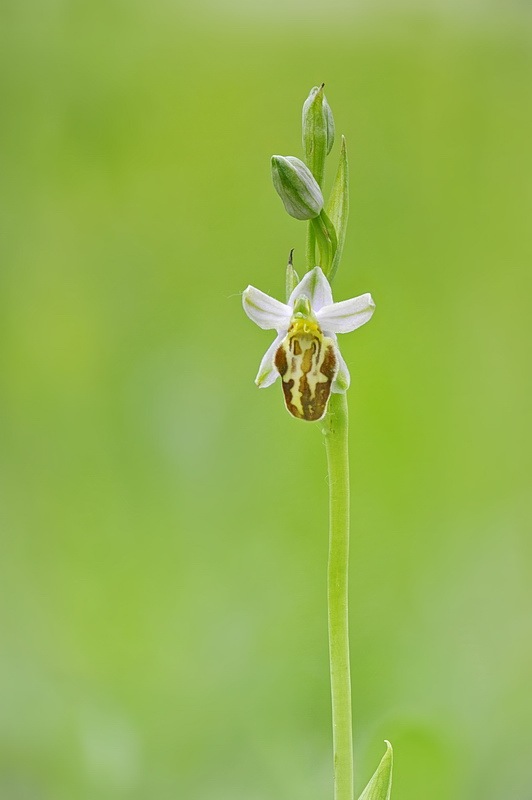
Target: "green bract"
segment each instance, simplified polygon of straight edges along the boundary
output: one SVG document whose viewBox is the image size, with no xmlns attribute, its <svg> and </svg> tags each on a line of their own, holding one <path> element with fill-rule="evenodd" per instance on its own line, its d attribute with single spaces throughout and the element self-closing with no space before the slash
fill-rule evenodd
<svg viewBox="0 0 532 800">
<path fill-rule="evenodd" d="M 348 165 L 345 139 L 342 135 L 342 141 L 339 165 L 328 202 L 326 211 L 329 219 L 335 231 L 337 238 L 337 242 L 328 276 L 331 282 L 334 278 L 342 256 L 346 233 L 349 210 L 349 195 L 348 191 L 349 181 Z"/>
<path fill-rule="evenodd" d="M 300 160 L 294 157 L 274 155 L 271 160 L 272 168 L 272 176 L 275 189 L 281 198 L 288 214 L 300 220 L 309 220 L 318 216 L 323 208 L 324 202 L 320 188 L 308 167 Z"/>
</svg>

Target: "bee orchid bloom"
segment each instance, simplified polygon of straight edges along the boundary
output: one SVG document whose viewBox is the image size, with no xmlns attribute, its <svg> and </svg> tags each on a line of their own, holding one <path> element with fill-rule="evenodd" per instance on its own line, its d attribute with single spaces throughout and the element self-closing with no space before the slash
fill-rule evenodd
<svg viewBox="0 0 532 800">
<path fill-rule="evenodd" d="M 250 285 L 243 293 L 243 307 L 249 318 L 262 329 L 275 329 L 278 335 L 263 357 L 255 382 L 260 389 L 273 384 L 280 375 L 287 409 L 295 418 L 316 422 L 324 417 L 331 392 L 344 393 L 349 387 L 350 375 L 337 343 L 337 334 L 353 331 L 371 319 L 375 305 L 369 293 L 334 304 L 330 284 L 319 266 L 308 272 L 292 292 L 286 305 Z"/>
</svg>

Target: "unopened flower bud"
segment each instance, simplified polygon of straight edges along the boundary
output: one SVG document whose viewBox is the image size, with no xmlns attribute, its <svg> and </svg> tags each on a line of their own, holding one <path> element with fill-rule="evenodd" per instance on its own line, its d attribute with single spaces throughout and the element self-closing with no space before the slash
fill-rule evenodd
<svg viewBox="0 0 532 800">
<path fill-rule="evenodd" d="M 334 141 L 334 122 L 332 112 L 324 94 L 324 83 L 319 87 L 313 87 L 303 106 L 302 117 L 302 138 L 306 161 L 318 183 L 322 184 L 326 155 L 330 154 Z"/>
<path fill-rule="evenodd" d="M 281 198 L 288 214 L 300 220 L 307 220 L 317 217 L 323 208 L 324 202 L 320 188 L 308 167 L 300 160 L 295 157 L 274 155 L 271 160 L 272 168 L 272 177 L 275 189 Z"/>
</svg>

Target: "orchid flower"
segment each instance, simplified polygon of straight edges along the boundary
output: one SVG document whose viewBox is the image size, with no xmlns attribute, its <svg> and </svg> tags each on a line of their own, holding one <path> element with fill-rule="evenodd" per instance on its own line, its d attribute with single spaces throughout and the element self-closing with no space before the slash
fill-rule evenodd
<svg viewBox="0 0 532 800">
<path fill-rule="evenodd" d="M 277 336 L 263 357 L 255 382 L 260 389 L 270 386 L 281 376 L 286 408 L 296 418 L 312 421 L 322 420 L 326 412 L 330 393 L 345 393 L 349 387 L 350 375 L 337 343 L 337 334 L 351 332 L 371 319 L 375 305 L 369 293 L 334 304 L 330 284 L 319 266 L 308 272 L 293 290 L 286 304 L 249 285 L 243 294 L 243 307 L 249 318 L 261 328 L 276 330 Z"/>
</svg>

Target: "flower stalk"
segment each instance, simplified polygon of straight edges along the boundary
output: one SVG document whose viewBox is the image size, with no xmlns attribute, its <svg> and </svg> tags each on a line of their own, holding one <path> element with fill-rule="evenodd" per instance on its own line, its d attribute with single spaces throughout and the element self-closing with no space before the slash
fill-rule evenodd
<svg viewBox="0 0 532 800">
<path fill-rule="evenodd" d="M 350 520 L 350 498 L 347 394 L 332 395 L 322 426 L 327 455 L 329 502 L 329 545 L 327 585 L 329 650 L 333 743 L 334 800 L 354 800 L 354 769 L 349 632 L 348 591 Z M 314 261 L 318 247 L 320 265 L 331 283 L 338 267 L 344 243 L 348 212 L 348 174 L 345 141 L 343 136 L 340 162 L 326 212 L 322 210 L 319 216 L 309 221 L 307 237 L 307 259 Z M 334 137 L 334 124 L 333 117 L 322 87 L 312 89 L 303 109 L 303 143 L 307 160 L 320 187 L 323 183 L 326 156 L 330 153 Z"/>
<path fill-rule="evenodd" d="M 306 162 L 291 156 L 272 156 L 272 180 L 288 214 L 296 219 L 308 221 L 306 256 L 307 272 L 300 280 L 293 266 L 291 251 L 286 272 L 286 304 L 249 285 L 243 294 L 243 307 L 249 318 L 262 328 L 276 331 L 277 336 L 262 358 L 255 382 L 260 389 L 270 386 L 280 377 L 287 410 L 296 418 L 310 422 L 320 421 L 327 454 L 329 497 L 329 545 L 327 593 L 333 740 L 334 800 L 354 800 L 354 778 L 348 605 L 350 506 L 347 391 L 350 383 L 349 371 L 338 346 L 337 335 L 355 330 L 371 318 L 375 306 L 369 293 L 334 303 L 331 286 L 343 252 L 349 208 L 347 150 L 343 136 L 339 164 L 328 202 L 324 202 L 322 191 L 325 163 L 334 141 L 334 120 L 322 86 L 312 88 L 303 108 L 303 146 Z M 392 772 L 392 749 L 387 742 L 387 751 L 359 800 L 390 800 Z"/>
<path fill-rule="evenodd" d="M 334 780 L 334 800 L 353 800 L 354 784 L 351 689 L 349 642 L 348 601 L 349 540 L 350 532 L 350 499 L 348 433 L 348 413 L 347 394 L 333 394 L 322 428 L 326 447 L 328 468 L 329 506 L 328 614 L 330 669 L 332 708 Z"/>
</svg>

